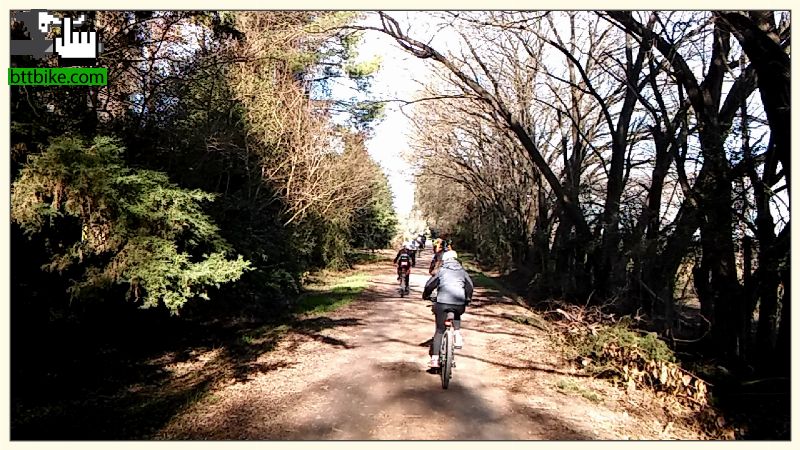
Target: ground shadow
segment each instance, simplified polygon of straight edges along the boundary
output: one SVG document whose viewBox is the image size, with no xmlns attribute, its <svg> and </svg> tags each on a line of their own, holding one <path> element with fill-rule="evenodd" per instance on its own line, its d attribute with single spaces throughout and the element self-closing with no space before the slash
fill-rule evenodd
<svg viewBox="0 0 800 450">
<path fill-rule="evenodd" d="M 333 328 L 358 326 L 360 322 L 355 319 L 330 319 L 323 317 L 308 317 L 290 321 L 243 321 L 204 323 L 170 318 L 154 320 L 148 311 L 133 311 L 130 316 L 94 323 L 85 323 L 17 333 L 12 336 L 11 397 L 10 436 L 12 440 L 89 440 L 150 439 L 176 415 L 205 396 L 216 381 L 230 376 L 239 381 L 250 379 L 253 375 L 285 367 L 292 362 L 263 363 L 258 361 L 260 356 L 272 350 L 290 330 L 330 346 L 349 347 L 349 343 L 325 336 L 322 331 Z M 178 375 L 166 368 L 177 364 L 192 368 L 189 372 Z"/>
<path fill-rule="evenodd" d="M 204 438 L 288 440 L 353 440 L 376 439 L 411 440 L 585 440 L 594 438 L 590 433 L 566 422 L 555 414 L 514 402 L 503 404 L 503 408 L 493 407 L 481 393 L 454 380 L 447 390 L 443 390 L 437 376 L 428 373 L 418 364 L 405 361 L 377 361 L 364 372 L 375 377 L 355 374 L 328 379 L 307 387 L 302 393 L 291 400 L 293 405 L 315 404 L 316 413 L 263 429 L 258 405 L 244 402 L 235 405 L 222 416 L 233 418 L 201 433 Z M 371 379 L 392 380 L 385 385 L 375 386 Z M 423 429 L 433 430 L 429 435 L 419 432 Z M 429 427 L 431 421 L 438 423 L 438 427 Z M 250 418 L 243 424 L 240 418 Z"/>
</svg>

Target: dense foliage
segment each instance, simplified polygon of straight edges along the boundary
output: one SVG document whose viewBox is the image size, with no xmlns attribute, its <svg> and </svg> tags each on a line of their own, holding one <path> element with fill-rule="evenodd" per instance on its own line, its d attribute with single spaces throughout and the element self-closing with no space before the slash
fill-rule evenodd
<svg viewBox="0 0 800 450">
<path fill-rule="evenodd" d="M 74 233 L 55 233 L 60 245 L 53 248 L 50 262 L 44 267 L 48 270 L 61 272 L 74 264 L 82 265 L 84 276 L 70 287 L 69 293 L 78 298 L 88 290 L 95 290 L 115 284 L 126 284 L 129 296 L 147 307 L 154 306 L 160 301 L 172 312 L 177 312 L 186 301 L 196 296 L 207 296 L 204 291 L 207 286 L 237 280 L 250 265 L 240 257 L 232 260 L 225 255 L 231 249 L 219 236 L 219 229 L 200 208 L 201 202 L 213 199 L 213 195 L 197 190 L 182 189 L 171 183 L 164 173 L 147 170 L 132 170 L 123 163 L 120 146 L 109 138 L 97 137 L 89 147 L 76 138 L 56 138 L 41 155 L 32 155 L 13 186 L 11 219 L 29 233 L 71 229 Z M 74 227 L 62 225 L 71 219 L 77 222 Z"/>
<path fill-rule="evenodd" d="M 24 305 L 49 301 L 50 318 L 81 311 L 100 300 L 113 305 L 129 299 L 143 307 L 161 306 L 174 314 L 186 309 L 192 299 L 211 297 L 205 306 L 237 314 L 260 309 L 282 314 L 299 291 L 304 274 L 314 268 L 347 266 L 353 247 L 386 247 L 397 225 L 387 179 L 365 149 L 372 122 L 380 119 L 380 104 L 330 99 L 330 82 L 349 79 L 365 93 L 379 61 L 358 61 L 355 49 L 361 35 L 340 28 L 358 18 L 356 13 L 300 11 L 292 12 L 101 11 L 87 13 L 87 22 L 103 29 L 104 49 L 98 65 L 109 68 L 110 85 L 103 87 L 12 87 L 12 193 L 13 257 L 20 273 L 12 298 Z M 38 61 L 15 56 L 11 63 L 25 67 L 56 64 L 55 60 Z M 31 281 L 47 273 L 59 282 L 47 287 Z M 64 283 L 73 302 L 63 302 L 56 286 Z M 21 39 L 23 31 L 12 21 L 12 35 Z"/>
</svg>

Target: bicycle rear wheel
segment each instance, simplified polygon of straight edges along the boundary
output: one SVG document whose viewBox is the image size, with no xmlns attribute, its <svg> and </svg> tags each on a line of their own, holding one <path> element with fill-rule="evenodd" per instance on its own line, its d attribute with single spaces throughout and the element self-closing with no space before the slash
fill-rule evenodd
<svg viewBox="0 0 800 450">
<path fill-rule="evenodd" d="M 448 388 L 450 379 L 452 375 L 453 345 L 454 345 L 452 328 L 448 327 L 442 337 L 442 345 L 440 351 L 440 374 L 443 390 Z"/>
</svg>

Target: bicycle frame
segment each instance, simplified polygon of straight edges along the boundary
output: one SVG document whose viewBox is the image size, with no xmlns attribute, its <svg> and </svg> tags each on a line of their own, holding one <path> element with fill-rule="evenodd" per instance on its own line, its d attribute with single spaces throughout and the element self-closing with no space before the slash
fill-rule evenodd
<svg viewBox="0 0 800 450">
<path fill-rule="evenodd" d="M 454 345 L 455 335 L 455 330 L 453 321 L 455 320 L 455 313 L 448 309 L 445 314 L 445 322 L 444 320 L 445 329 L 443 333 L 439 354 L 439 368 L 437 369 L 440 376 L 443 389 L 448 389 L 449 382 L 452 377 L 452 368 L 456 366 L 454 357 L 455 349 Z M 434 295 L 430 297 L 431 305 L 431 309 L 433 312 L 438 297 Z"/>
<path fill-rule="evenodd" d="M 447 311 L 445 322 L 445 330 L 442 337 L 442 341 L 439 354 L 440 370 L 440 375 L 443 389 L 448 389 L 450 379 L 452 376 L 452 368 L 455 367 L 454 352 L 454 338 L 455 340 L 453 321 L 455 316 L 452 311 Z"/>
</svg>

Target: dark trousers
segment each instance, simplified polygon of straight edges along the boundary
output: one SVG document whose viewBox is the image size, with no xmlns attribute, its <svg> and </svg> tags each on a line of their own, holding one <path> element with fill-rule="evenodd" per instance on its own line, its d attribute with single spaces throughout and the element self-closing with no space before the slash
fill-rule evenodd
<svg viewBox="0 0 800 450">
<path fill-rule="evenodd" d="M 429 355 L 439 355 L 443 334 L 445 330 L 445 321 L 448 311 L 452 311 L 454 315 L 453 325 L 455 330 L 460 330 L 461 315 L 465 312 L 465 305 L 457 305 L 441 303 L 436 302 L 433 306 L 435 317 L 436 327 L 435 332 L 429 352 Z"/>
<path fill-rule="evenodd" d="M 410 269 L 405 270 L 402 268 L 398 267 L 397 271 L 398 279 L 399 281 L 400 277 L 403 277 L 404 275 L 405 279 L 405 283 L 406 289 L 410 289 L 409 282 L 410 273 Z"/>
</svg>

